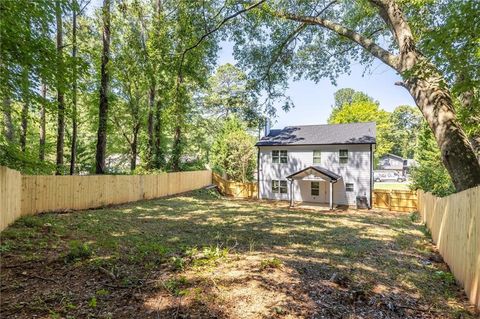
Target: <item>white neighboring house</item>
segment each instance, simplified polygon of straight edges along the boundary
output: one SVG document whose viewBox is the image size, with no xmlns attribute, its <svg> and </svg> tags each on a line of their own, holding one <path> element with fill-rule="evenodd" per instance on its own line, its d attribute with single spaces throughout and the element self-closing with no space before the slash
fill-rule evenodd
<svg viewBox="0 0 480 319">
<path fill-rule="evenodd" d="M 358 123 L 322 125 L 290 126 L 280 130 L 266 130 L 266 135 L 257 142 L 258 152 L 258 198 L 263 199 L 290 200 L 291 206 L 296 202 L 328 203 L 331 209 L 336 205 L 361 206 L 371 208 L 373 184 L 373 155 L 376 143 L 376 124 L 372 122 Z"/>
</svg>

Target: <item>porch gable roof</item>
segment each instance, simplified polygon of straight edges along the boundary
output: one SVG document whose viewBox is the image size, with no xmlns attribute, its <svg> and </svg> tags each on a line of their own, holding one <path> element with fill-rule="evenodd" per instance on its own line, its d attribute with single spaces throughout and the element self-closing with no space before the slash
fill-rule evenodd
<svg viewBox="0 0 480 319">
<path fill-rule="evenodd" d="M 341 176 L 325 168 L 318 166 L 310 166 L 306 168 L 296 172 L 286 177 L 286 178 L 290 180 L 293 179 L 302 179 L 307 176 L 312 175 L 324 178 L 328 180 L 330 182 L 334 182 L 338 181 L 341 177 Z"/>
</svg>

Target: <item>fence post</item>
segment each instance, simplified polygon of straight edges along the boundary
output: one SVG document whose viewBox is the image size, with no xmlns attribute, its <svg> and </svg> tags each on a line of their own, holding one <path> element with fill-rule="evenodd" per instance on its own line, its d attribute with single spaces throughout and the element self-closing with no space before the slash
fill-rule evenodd
<svg viewBox="0 0 480 319">
<path fill-rule="evenodd" d="M 391 209 L 392 197 L 392 190 L 390 190 L 387 197 L 388 199 L 388 205 L 389 211 L 393 210 Z"/>
</svg>

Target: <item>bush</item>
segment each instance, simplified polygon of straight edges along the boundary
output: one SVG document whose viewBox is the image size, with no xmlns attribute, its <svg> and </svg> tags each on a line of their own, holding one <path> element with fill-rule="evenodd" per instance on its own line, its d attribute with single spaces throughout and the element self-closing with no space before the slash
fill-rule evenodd
<svg viewBox="0 0 480 319">
<path fill-rule="evenodd" d="M 87 244 L 89 243 L 83 243 L 77 240 L 76 240 L 69 242 L 69 252 L 66 254 L 65 259 L 67 262 L 71 262 L 77 260 L 81 260 L 89 258 L 92 254 L 93 253 L 91 247 Z"/>
</svg>

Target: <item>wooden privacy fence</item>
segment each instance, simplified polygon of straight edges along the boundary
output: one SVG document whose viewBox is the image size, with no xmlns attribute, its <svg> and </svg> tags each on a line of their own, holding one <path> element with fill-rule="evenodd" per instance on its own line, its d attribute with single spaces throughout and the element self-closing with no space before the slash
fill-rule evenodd
<svg viewBox="0 0 480 319">
<path fill-rule="evenodd" d="M 444 260 L 449 266 L 458 283 L 463 286 L 470 301 L 480 309 L 480 186 L 441 198 L 419 190 L 418 192 L 419 212 L 423 221 L 431 232 L 432 238 Z"/>
<path fill-rule="evenodd" d="M 221 193 L 227 196 L 231 196 L 237 198 L 252 198 L 254 199 L 258 197 L 258 188 L 257 183 L 253 182 L 249 182 L 245 183 L 231 181 L 223 179 L 219 174 L 213 173 L 212 176 L 213 183 L 217 186 Z"/>
<path fill-rule="evenodd" d="M 375 189 L 373 193 L 373 207 L 376 208 L 386 209 L 390 210 L 408 212 L 417 210 L 417 195 L 415 191 L 401 190 L 383 190 Z"/>
<path fill-rule="evenodd" d="M 45 212 L 87 209 L 136 201 L 144 199 L 151 199 L 176 194 L 201 188 L 211 184 L 212 180 L 212 171 L 198 171 L 171 173 L 166 173 L 155 175 L 102 175 L 80 176 L 22 176 L 19 172 L 0 166 L 0 231 L 21 216 Z"/>
</svg>

